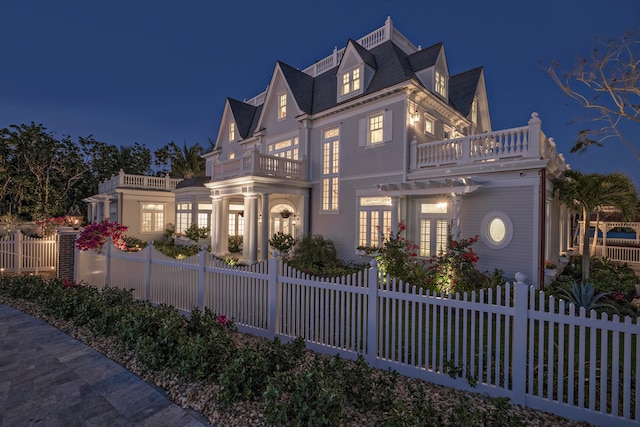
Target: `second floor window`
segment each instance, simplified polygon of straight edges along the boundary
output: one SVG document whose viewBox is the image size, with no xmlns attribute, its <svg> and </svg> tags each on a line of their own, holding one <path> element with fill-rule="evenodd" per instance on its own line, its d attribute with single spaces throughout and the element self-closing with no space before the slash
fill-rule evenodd
<svg viewBox="0 0 640 427">
<path fill-rule="evenodd" d="M 279 95 L 278 114 L 278 120 L 286 118 L 287 114 L 287 97 L 286 93 Z"/>
<path fill-rule="evenodd" d="M 477 124 L 477 105 L 478 103 L 477 98 L 474 98 L 471 108 L 471 119 L 472 123 Z"/>
<path fill-rule="evenodd" d="M 435 91 L 442 96 L 446 98 L 446 84 L 445 77 L 443 74 L 436 70 L 435 75 Z"/>
<path fill-rule="evenodd" d="M 424 127 L 425 133 L 432 134 L 434 133 L 434 120 L 433 120 L 430 118 L 426 117 L 425 120 L 425 129 Z"/>
<path fill-rule="evenodd" d="M 229 141 L 234 141 L 235 139 L 235 123 L 233 122 L 232 121 L 229 125 Z"/>
<path fill-rule="evenodd" d="M 356 91 L 360 89 L 360 69 L 356 68 L 347 72 L 342 75 L 342 90 L 341 94 L 344 95 Z"/>
<path fill-rule="evenodd" d="M 382 113 L 369 117 L 369 125 L 368 140 L 369 144 L 373 144 L 383 142 L 384 115 Z"/>
<path fill-rule="evenodd" d="M 337 211 L 339 207 L 339 129 L 336 128 L 323 131 L 323 156 L 322 179 L 322 211 Z"/>
<path fill-rule="evenodd" d="M 299 156 L 299 149 L 298 136 L 293 138 L 289 139 L 275 143 L 268 144 L 267 149 L 269 155 L 273 155 L 278 157 L 282 157 L 294 160 L 298 160 Z"/>
</svg>

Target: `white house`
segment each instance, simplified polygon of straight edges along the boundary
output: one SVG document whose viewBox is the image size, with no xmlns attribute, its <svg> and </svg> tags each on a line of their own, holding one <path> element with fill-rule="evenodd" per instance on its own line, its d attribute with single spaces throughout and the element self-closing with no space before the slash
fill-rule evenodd
<svg viewBox="0 0 640 427">
<path fill-rule="evenodd" d="M 175 224 L 176 213 L 175 200 L 176 196 L 173 191 L 181 180 L 168 177 L 160 177 L 126 174 L 121 169 L 118 174 L 100 183 L 98 187 L 98 193 L 83 200 L 87 205 L 87 217 L 90 223 L 101 222 L 105 219 L 128 226 L 127 236 L 140 238 L 145 241 L 160 239 L 169 224 Z"/>
<path fill-rule="evenodd" d="M 443 43 L 421 49 L 406 39 L 387 18 L 384 26 L 358 40 L 348 40 L 345 46 L 302 71 L 277 61 L 266 91 L 245 102 L 227 98 L 213 152 L 205 154 L 212 207 L 212 253 L 225 255 L 230 226 L 229 216 L 242 211 L 244 222 L 244 261 L 252 262 L 267 257 L 269 236 L 283 230 L 297 237 L 309 232 L 333 240 L 342 259 L 358 259 L 356 247 L 380 243 L 378 228 L 395 230 L 400 220 L 407 224 L 407 237 L 419 244 L 421 256 L 428 257 L 445 247 L 449 228 L 455 239 L 481 235 L 474 248 L 479 255 L 479 269 L 501 268 L 510 278 L 517 271 L 525 272 L 534 284 L 542 281 L 544 259 L 556 259 L 569 243 L 567 211 L 553 198 L 551 180 L 568 168 L 552 139 L 545 136 L 536 112 L 521 128 L 493 131 L 482 66 L 451 76 Z"/>
</svg>

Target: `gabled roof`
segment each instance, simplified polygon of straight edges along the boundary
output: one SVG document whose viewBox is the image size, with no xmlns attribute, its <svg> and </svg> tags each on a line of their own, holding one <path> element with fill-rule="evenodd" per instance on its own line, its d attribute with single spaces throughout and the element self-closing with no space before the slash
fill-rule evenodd
<svg viewBox="0 0 640 427">
<path fill-rule="evenodd" d="M 439 55 L 444 46 L 442 42 L 440 42 L 429 47 L 414 53 L 408 57 L 408 58 L 413 70 L 417 72 L 424 69 L 431 67 L 435 65 Z"/>
<path fill-rule="evenodd" d="M 416 73 L 435 64 L 444 49 L 443 43 L 439 43 L 409 55 L 390 40 L 384 42 L 368 50 L 350 38 L 349 42 L 365 62 L 375 70 L 373 77 L 363 94 L 357 96 L 361 97 L 410 80 L 419 82 Z M 300 110 L 308 114 L 315 114 L 337 106 L 337 74 L 339 65 L 313 77 L 278 60 L 277 64 Z M 449 81 L 449 95 L 450 105 L 466 117 L 469 113 L 483 69 L 480 67 L 451 77 Z M 252 135 L 256 130 L 263 105 L 254 106 L 230 99 L 234 116 L 238 124 L 240 135 L 244 138 Z M 236 104 L 242 104 L 241 108 Z"/>
<path fill-rule="evenodd" d="M 364 62 L 365 64 L 369 65 L 372 69 L 377 69 L 377 64 L 375 56 L 369 51 L 363 47 L 353 39 L 349 39 L 347 45 L 352 44 L 358 54 Z"/>
<path fill-rule="evenodd" d="M 314 78 L 280 61 L 276 63 L 279 65 L 283 75 L 291 91 L 296 103 L 300 110 L 311 115 L 312 107 Z"/>
<path fill-rule="evenodd" d="M 241 138 L 244 139 L 252 134 L 252 126 L 257 109 L 258 108 L 251 105 L 231 98 L 227 98 L 238 132 Z"/>
<path fill-rule="evenodd" d="M 450 104 L 463 115 L 467 117 L 471 110 L 471 106 L 476 93 L 480 78 L 483 72 L 483 67 L 479 67 L 450 77 L 449 84 L 449 94 Z"/>
</svg>

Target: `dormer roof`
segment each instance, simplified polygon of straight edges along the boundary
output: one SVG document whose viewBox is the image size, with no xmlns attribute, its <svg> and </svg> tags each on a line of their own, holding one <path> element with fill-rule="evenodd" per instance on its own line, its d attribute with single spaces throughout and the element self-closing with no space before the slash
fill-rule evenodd
<svg viewBox="0 0 640 427">
<path fill-rule="evenodd" d="M 377 65 L 375 56 L 371 52 L 367 50 L 354 40 L 350 38 L 347 43 L 347 47 L 351 45 L 353 47 L 364 63 L 374 69 L 377 69 Z"/>
<path fill-rule="evenodd" d="M 290 66 L 283 62 L 278 61 L 276 66 L 279 66 L 283 76 L 299 109 L 304 113 L 311 114 L 312 110 L 313 92 L 314 78 Z"/>
<path fill-rule="evenodd" d="M 450 95 L 449 94 L 450 104 L 464 116 L 468 116 L 470 113 L 472 104 L 477 91 L 478 85 L 483 71 L 483 67 L 478 67 L 476 68 L 450 77 L 449 85 Z"/>
<path fill-rule="evenodd" d="M 228 103 L 239 135 L 241 139 L 245 139 L 253 133 L 252 125 L 258 108 L 249 104 L 231 98 L 227 98 Z"/>
<path fill-rule="evenodd" d="M 414 72 L 416 72 L 436 65 L 437 60 L 444 46 L 443 42 L 439 42 L 425 49 L 419 51 L 409 56 L 408 58 Z"/>
</svg>

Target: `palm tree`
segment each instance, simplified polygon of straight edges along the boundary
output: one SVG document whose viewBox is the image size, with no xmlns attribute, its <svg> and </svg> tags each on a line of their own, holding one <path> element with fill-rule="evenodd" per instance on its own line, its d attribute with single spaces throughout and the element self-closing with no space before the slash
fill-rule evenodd
<svg viewBox="0 0 640 427">
<path fill-rule="evenodd" d="M 204 176 L 205 172 L 205 160 L 201 156 L 203 150 L 199 143 L 196 143 L 190 147 L 188 147 L 185 141 L 181 150 L 175 143 L 171 142 L 169 145 L 171 154 L 171 171 L 170 175 L 174 178 L 181 178 L 188 179 L 197 176 Z"/>
<path fill-rule="evenodd" d="M 586 174 L 573 170 L 567 170 L 562 177 L 553 180 L 553 185 L 559 196 L 560 200 L 573 210 L 582 214 L 584 221 L 584 227 L 581 231 L 583 236 L 582 243 L 582 281 L 585 282 L 589 279 L 590 259 L 589 234 L 590 230 L 590 217 L 592 213 L 597 212 L 605 206 L 614 206 L 620 209 L 624 217 L 628 218 L 636 213 L 638 205 L 638 193 L 631 179 L 622 173 L 612 173 L 607 175 L 596 173 Z"/>
</svg>

